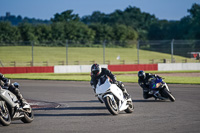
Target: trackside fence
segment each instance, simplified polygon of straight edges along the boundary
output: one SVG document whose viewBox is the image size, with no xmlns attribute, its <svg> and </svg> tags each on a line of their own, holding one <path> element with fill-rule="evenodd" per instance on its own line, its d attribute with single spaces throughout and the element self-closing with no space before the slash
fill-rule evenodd
<svg viewBox="0 0 200 133">
<path fill-rule="evenodd" d="M 95 63 L 112 65 L 129 64 L 147 64 L 170 63 L 199 63 L 200 49 L 200 40 L 163 40 L 129 41 L 106 41 L 80 42 L 73 40 L 66 40 L 64 41 L 59 41 L 37 42 L 32 41 L 26 42 L 0 42 L 0 67 L 15 67 L 38 66 L 44 66 L 67 65 L 89 65 Z"/>
</svg>

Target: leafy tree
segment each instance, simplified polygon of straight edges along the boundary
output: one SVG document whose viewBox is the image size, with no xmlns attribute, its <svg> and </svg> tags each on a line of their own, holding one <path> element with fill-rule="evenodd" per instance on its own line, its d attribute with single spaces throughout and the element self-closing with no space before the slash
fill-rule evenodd
<svg viewBox="0 0 200 133">
<path fill-rule="evenodd" d="M 124 42 L 126 42 L 128 40 L 137 40 L 138 38 L 138 36 L 135 30 L 130 27 L 128 27 L 124 25 L 117 24 L 113 26 L 113 30 L 114 36 L 115 34 L 114 40 L 118 41 L 118 42 L 120 46 L 122 42 L 123 44 L 124 45 L 123 41 Z"/>
<path fill-rule="evenodd" d="M 149 29 L 148 36 L 149 41 L 150 40 L 167 40 L 176 39 L 180 39 L 180 35 L 178 34 L 180 33 L 179 28 L 179 22 L 177 21 L 173 21 L 161 20 L 157 22 L 153 24 L 152 23 Z"/>
<path fill-rule="evenodd" d="M 19 32 L 17 28 L 18 27 L 12 26 L 10 22 L 0 22 L 0 41 L 5 42 L 14 42 L 19 40 L 20 36 Z"/>
<path fill-rule="evenodd" d="M 94 12 L 93 13 L 91 16 L 85 16 L 80 20 L 86 24 L 90 25 L 92 23 L 108 24 L 108 25 L 112 26 L 116 24 L 118 24 L 128 26 L 132 28 L 137 32 L 139 33 L 139 37 L 143 39 L 145 39 L 147 35 L 147 30 L 148 32 L 149 26 L 153 23 L 157 21 L 157 20 L 154 15 L 149 15 L 151 14 L 141 12 L 141 10 L 140 9 L 135 7 L 129 6 L 123 11 L 119 10 L 115 10 L 113 13 L 107 14 L 102 13 L 98 11 Z"/>
<path fill-rule="evenodd" d="M 112 27 L 106 24 L 94 23 L 90 25 L 89 24 L 89 28 L 90 28 L 95 31 L 96 35 L 95 33 L 95 40 L 99 42 L 102 42 L 106 40 L 106 41 L 110 41 L 112 40 L 114 36 L 113 29 Z"/>
<path fill-rule="evenodd" d="M 31 43 L 32 41 L 36 41 L 36 36 L 34 34 L 34 29 L 33 25 L 32 25 L 28 23 L 23 23 L 19 24 L 18 28 L 21 36 L 21 40 L 27 42 L 27 44 Z"/>
<path fill-rule="evenodd" d="M 64 22 L 56 22 L 52 24 L 51 25 L 51 29 L 52 33 L 51 31 L 53 41 L 59 40 L 60 41 L 65 41 L 64 34 L 65 33 L 64 28 Z"/>
<path fill-rule="evenodd" d="M 104 19 L 106 18 L 106 14 L 102 13 L 99 11 L 94 11 L 92 14 L 92 15 L 83 16 L 81 19 L 82 22 L 86 24 L 97 23 L 104 23 Z"/>
<path fill-rule="evenodd" d="M 25 23 L 38 24 L 50 24 L 50 21 L 46 20 L 42 20 L 33 18 L 27 18 L 29 17 L 22 18 L 19 14 L 17 17 L 14 15 L 8 15 L 0 17 L 0 22 L 4 22 L 9 21 L 11 24 L 16 26 L 21 23 Z"/>
<path fill-rule="evenodd" d="M 84 23 L 80 22 L 67 22 L 66 24 L 65 22 L 64 28 L 65 34 L 65 38 L 69 40 L 72 40 L 84 43 L 91 41 L 93 41 L 95 34 L 95 32 L 86 25 Z"/>
<path fill-rule="evenodd" d="M 193 6 L 187 11 L 190 13 L 191 21 L 191 26 L 190 24 L 191 29 L 189 33 L 189 37 L 193 39 L 200 39 L 200 5 L 198 4 L 193 4 Z"/>
<path fill-rule="evenodd" d="M 43 42 L 50 41 L 52 40 L 51 27 L 51 26 L 43 24 L 39 24 L 37 25 L 36 25 L 34 30 L 34 34 L 39 42 Z"/>
<path fill-rule="evenodd" d="M 163 39 L 163 34 L 161 33 L 162 31 L 162 25 L 159 23 L 155 23 L 151 25 L 148 33 L 148 39 L 152 40 Z"/>
<path fill-rule="evenodd" d="M 137 40 L 138 38 L 138 33 L 132 28 L 133 27 L 127 26 L 127 30 L 126 39 L 129 40 Z"/>
<path fill-rule="evenodd" d="M 184 17 L 179 21 L 158 20 L 155 16 L 148 13 L 142 12 L 139 8 L 130 6 L 123 10 L 116 10 L 110 14 L 106 14 L 99 11 L 95 11 L 90 15 L 84 16 L 81 18 L 76 14 L 73 13 L 73 10 L 67 10 L 61 13 L 56 13 L 53 18 L 49 21 L 45 21 L 37 19 L 32 18 L 32 19 L 25 17 L 18 16 L 8 15 L 4 17 L 0 17 L 0 41 L 28 41 L 26 42 L 35 41 L 43 42 L 46 41 L 59 41 L 66 42 L 66 40 L 73 40 L 77 43 L 83 42 L 84 45 L 89 42 L 95 40 L 95 44 L 105 40 L 110 43 L 114 40 L 118 41 L 119 45 L 127 40 L 165 40 L 178 39 L 182 40 L 187 39 L 189 40 L 194 39 L 200 39 L 200 4 L 193 4 L 191 8 L 188 11 L 190 14 Z M 197 44 L 194 44 L 190 47 L 198 48 Z M 125 42 L 125 46 L 130 47 Z M 57 45 L 59 44 L 55 43 L 52 45 Z M 63 43 L 59 45 L 64 45 Z"/>
<path fill-rule="evenodd" d="M 60 14 L 57 13 L 53 16 L 55 17 L 50 20 L 53 22 L 64 22 L 75 21 L 79 21 L 80 19 L 78 15 L 79 14 L 72 14 L 73 10 L 69 10 L 65 11 Z"/>
<path fill-rule="evenodd" d="M 180 37 L 178 38 L 182 39 L 180 38 L 185 39 L 189 39 L 188 36 L 190 30 L 190 26 L 192 22 L 190 17 L 188 16 L 183 17 L 180 21 L 178 26 L 179 30 L 179 35 Z"/>
<path fill-rule="evenodd" d="M 191 9 L 188 10 L 188 13 L 189 11 L 191 18 L 194 20 L 192 21 L 200 22 L 200 5 L 195 3 L 195 4 L 192 5 Z"/>
</svg>

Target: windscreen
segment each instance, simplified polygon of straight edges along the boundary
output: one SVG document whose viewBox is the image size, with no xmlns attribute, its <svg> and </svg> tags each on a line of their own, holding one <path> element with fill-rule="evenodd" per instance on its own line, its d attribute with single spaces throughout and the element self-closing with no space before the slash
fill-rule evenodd
<svg viewBox="0 0 200 133">
<path fill-rule="evenodd" d="M 156 89 L 156 84 L 162 82 L 162 79 L 160 78 L 150 78 L 149 80 L 150 84 L 150 88 L 154 89 L 155 87 Z"/>
<path fill-rule="evenodd" d="M 151 90 L 152 89 L 156 88 L 156 78 L 150 78 L 149 80 Z"/>
</svg>

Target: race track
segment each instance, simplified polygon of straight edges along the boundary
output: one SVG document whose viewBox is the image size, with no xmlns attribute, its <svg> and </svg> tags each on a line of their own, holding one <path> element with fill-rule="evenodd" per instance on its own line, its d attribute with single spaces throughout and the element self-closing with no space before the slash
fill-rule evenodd
<svg viewBox="0 0 200 133">
<path fill-rule="evenodd" d="M 142 96 L 142 91 L 138 84 L 134 83 L 125 83 L 126 88 L 132 97 L 135 108 L 134 112 L 131 114 L 127 114 L 123 112 L 116 116 L 112 116 L 105 107 L 105 105 L 100 103 L 94 95 L 94 93 L 88 82 L 62 81 L 31 80 L 12 80 L 21 83 L 21 91 L 24 97 L 29 100 L 34 108 L 35 120 L 29 124 L 25 124 L 20 121 L 13 121 L 11 125 L 7 127 L 0 126 L 0 132 L 11 133 L 67 133 L 73 132 L 90 133 L 97 133 L 101 132 L 106 133 L 147 133 L 159 133 L 163 132 L 172 133 L 200 133 L 200 85 L 190 85 L 170 84 L 168 85 L 176 99 L 176 102 L 164 101 L 156 101 L 153 99 L 144 100 Z"/>
</svg>

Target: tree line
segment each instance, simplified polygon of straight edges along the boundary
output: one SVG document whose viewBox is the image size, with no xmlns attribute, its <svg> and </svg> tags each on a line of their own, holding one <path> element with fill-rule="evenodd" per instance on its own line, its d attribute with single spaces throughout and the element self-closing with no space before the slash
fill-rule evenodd
<svg viewBox="0 0 200 133">
<path fill-rule="evenodd" d="M 188 9 L 189 15 L 182 18 L 181 20 L 177 21 L 160 20 L 155 16 L 148 13 L 142 12 L 139 8 L 130 6 L 123 11 L 119 10 L 116 10 L 112 13 L 108 14 L 102 13 L 99 11 L 94 11 L 91 15 L 83 16 L 81 19 L 78 14 L 74 14 L 72 10 L 67 10 L 61 13 L 56 13 L 49 21 L 45 20 L 46 21 L 25 18 L 12 16 L 0 18 L 0 42 L 9 42 L 4 45 L 16 42 L 38 42 L 38 44 L 38 45 L 42 45 L 39 42 L 56 42 L 57 41 L 66 42 L 66 40 L 72 40 L 76 43 L 81 43 L 81 45 L 86 45 L 90 43 L 96 44 L 101 43 L 106 40 L 108 42 L 116 41 L 115 46 L 128 40 L 159 40 L 178 39 L 176 40 L 196 39 L 196 40 L 200 39 L 200 4 L 193 4 L 191 8 L 192 9 Z M 66 45 L 63 43 L 54 43 L 53 45 Z M 127 42 L 125 46 L 129 46 Z"/>
</svg>

